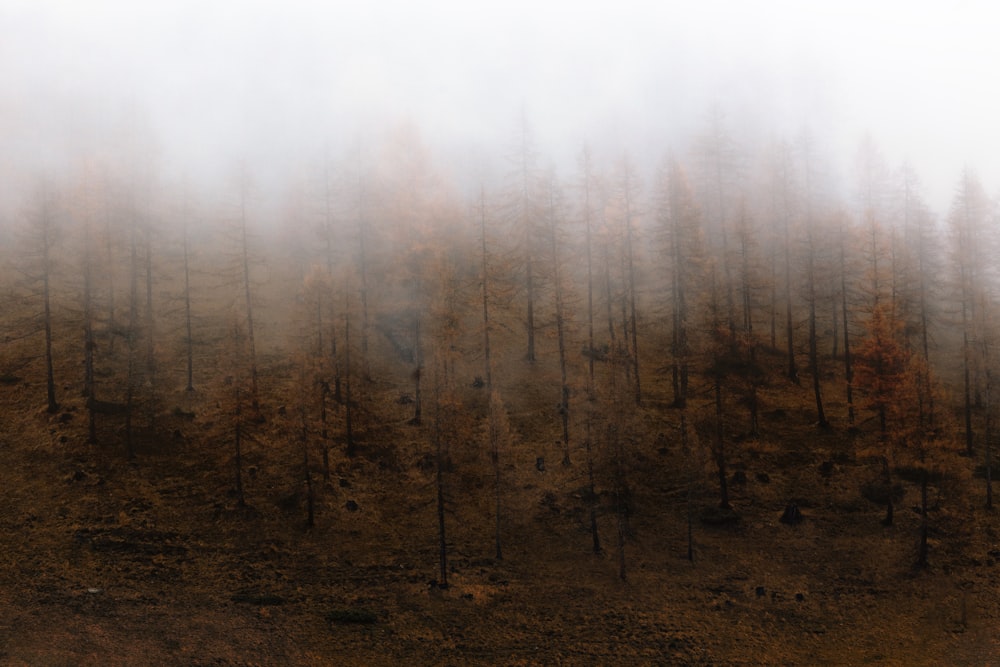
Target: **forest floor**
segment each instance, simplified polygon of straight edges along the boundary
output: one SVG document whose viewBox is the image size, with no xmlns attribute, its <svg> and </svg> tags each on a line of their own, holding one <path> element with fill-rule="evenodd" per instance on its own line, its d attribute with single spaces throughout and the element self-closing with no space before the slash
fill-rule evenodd
<svg viewBox="0 0 1000 667">
<path fill-rule="evenodd" d="M 917 487 L 910 483 L 891 527 L 881 525 L 884 507 L 869 502 L 857 491 L 878 469 L 853 455 L 847 429 L 816 430 L 805 409 L 783 408 L 769 414 L 764 437 L 734 445 L 730 469 L 747 477 L 731 487 L 739 523 L 715 525 L 702 521 L 717 503 L 717 489 L 707 474 L 693 487 L 676 467 L 681 455 L 671 438 L 651 438 L 638 447 L 625 552 L 626 580 L 620 580 L 616 519 L 604 504 L 599 519 L 604 551 L 593 555 L 585 504 L 578 493 L 584 474 L 581 461 L 563 468 L 557 451 L 524 440 L 509 467 L 503 528 L 504 560 L 494 559 L 489 486 L 479 483 L 482 501 L 468 502 L 456 475 L 449 508 L 449 588 L 439 588 L 434 477 L 416 427 L 386 419 L 352 460 L 335 451 L 331 480 L 317 479 L 316 527 L 306 531 L 303 494 L 292 480 L 296 447 L 281 442 L 278 415 L 270 418 L 248 455 L 247 510 L 237 506 L 228 469 L 229 447 L 206 418 L 164 414 L 156 430 L 173 436 L 143 445 L 129 464 L 120 445 L 86 445 L 82 400 L 53 416 L 35 408 L 38 387 L 0 387 L 5 411 L 0 441 L 3 499 L 0 509 L 0 662 L 7 665 L 172 665 L 623 664 L 1000 665 L 1000 542 L 996 516 L 985 511 L 966 480 L 933 488 L 930 568 L 914 569 L 920 522 Z M 805 519 L 796 526 L 778 521 L 789 501 L 797 502 Z M 535 469 L 535 455 L 548 453 L 545 472 Z M 692 520 L 693 560 L 688 559 L 688 515 Z M 530 427 L 531 415 L 521 417 L 520 431 Z M 287 453 L 287 469 L 274 462 Z M 643 408 L 655 419 L 656 405 Z"/>
</svg>

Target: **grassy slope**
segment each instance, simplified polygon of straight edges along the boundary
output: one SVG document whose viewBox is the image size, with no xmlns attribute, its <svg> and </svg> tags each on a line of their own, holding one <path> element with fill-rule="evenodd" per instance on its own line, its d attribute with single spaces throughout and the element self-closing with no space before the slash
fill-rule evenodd
<svg viewBox="0 0 1000 667">
<path fill-rule="evenodd" d="M 860 498 L 859 487 L 876 476 L 878 468 L 858 458 L 835 401 L 829 406 L 836 427 L 827 434 L 812 428 L 807 391 L 774 378 L 764 393 L 764 437 L 732 445 L 731 470 L 745 470 L 748 484 L 732 488 L 741 524 L 718 528 L 695 523 L 695 562 L 686 561 L 688 471 L 675 436 L 677 413 L 658 407 L 659 379 L 646 379 L 653 398 L 642 411 L 639 438 L 629 447 L 633 509 L 627 551 L 628 581 L 618 581 L 614 526 L 606 493 L 600 522 L 605 554 L 592 555 L 580 488 L 585 480 L 580 448 L 570 469 L 559 466 L 558 429 L 543 370 L 523 381 L 500 373 L 520 441 L 504 455 L 506 560 L 493 562 L 488 456 L 468 441 L 453 445 L 456 472 L 448 476 L 452 585 L 447 591 L 428 586 L 437 573 L 433 474 L 420 464 L 430 448 L 424 431 L 407 425 L 407 408 L 392 401 L 405 387 L 381 380 L 367 389 L 385 413 L 363 431 L 363 453 L 352 462 L 335 453 L 333 479 L 319 491 L 318 526 L 307 533 L 297 469 L 302 455 L 292 436 L 295 417 L 277 415 L 282 380 L 274 368 L 263 380 L 275 393 L 264 400 L 269 417 L 245 455 L 259 473 L 246 483 L 250 511 L 239 510 L 231 493 L 230 444 L 210 398 L 168 396 L 164 404 L 198 405 L 197 418 L 160 417 L 158 438 L 147 440 L 133 466 L 125 462 L 114 423 L 106 423 L 105 446 L 87 446 L 79 388 L 68 387 L 63 416 L 43 412 L 43 388 L 34 383 L 1 386 L 0 468 L 3 472 L 0 656 L 6 665 L 229 664 L 647 664 L 985 664 L 1000 654 L 1000 569 L 996 518 L 982 510 L 978 487 L 961 478 L 931 492 L 941 505 L 932 515 L 932 568 L 915 572 L 917 490 L 910 484 L 893 528 L 880 526 L 883 509 Z M 704 466 L 691 498 L 697 514 L 717 503 L 713 471 Z M 797 499 L 807 520 L 794 528 L 778 522 L 786 502 Z M 329 617 L 347 610 L 374 612 L 375 624 L 343 623 Z M 819 463 L 838 461 L 829 479 L 819 474 Z M 546 457 L 547 471 L 535 471 L 535 457 Z"/>
</svg>

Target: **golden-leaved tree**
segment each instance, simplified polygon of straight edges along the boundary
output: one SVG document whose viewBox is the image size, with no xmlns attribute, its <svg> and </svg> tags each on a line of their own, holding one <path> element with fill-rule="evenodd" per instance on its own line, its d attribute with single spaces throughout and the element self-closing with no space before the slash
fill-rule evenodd
<svg viewBox="0 0 1000 667">
<path fill-rule="evenodd" d="M 918 476 L 921 490 L 921 526 L 918 565 L 922 567 L 927 564 L 927 490 L 930 477 L 938 477 L 949 468 L 947 458 L 949 450 L 943 434 L 948 432 L 943 423 L 945 416 L 935 413 L 933 406 L 938 402 L 936 385 L 925 359 L 920 355 L 913 355 L 906 344 L 901 320 L 893 315 L 891 307 L 882 302 L 874 310 L 867 326 L 867 334 L 860 344 L 855 357 L 857 385 L 867 398 L 864 406 L 877 412 L 887 508 L 884 524 L 891 525 L 893 517 L 892 469 L 912 471 Z"/>
<path fill-rule="evenodd" d="M 855 356 L 855 381 L 865 396 L 865 407 L 876 412 L 879 426 L 879 441 L 882 446 L 881 458 L 886 489 L 887 511 L 884 523 L 890 526 L 893 520 L 893 503 L 890 472 L 896 445 L 905 431 L 909 411 L 906 399 L 907 389 L 910 382 L 910 356 L 908 348 L 903 344 L 900 324 L 886 304 L 880 303 L 875 306 L 867 326 L 867 334 L 860 344 Z"/>
</svg>

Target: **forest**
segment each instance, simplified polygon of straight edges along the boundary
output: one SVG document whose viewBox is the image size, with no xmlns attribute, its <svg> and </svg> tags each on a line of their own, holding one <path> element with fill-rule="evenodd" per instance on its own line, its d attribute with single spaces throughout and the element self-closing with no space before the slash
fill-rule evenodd
<svg viewBox="0 0 1000 667">
<path fill-rule="evenodd" d="M 996 650 L 998 529 L 993 511 L 992 460 L 1000 393 L 994 387 L 998 364 L 997 202 L 971 168 L 957 175 L 949 210 L 934 212 L 913 166 L 887 164 L 873 138 L 860 141 L 849 174 L 834 174 L 833 162 L 809 132 L 757 142 L 741 137 L 733 120 L 714 107 L 680 149 L 665 149 L 656 164 L 580 147 L 575 165 L 557 167 L 540 149 L 526 114 L 513 123 L 506 151 L 484 177 L 433 152 L 413 123 L 402 123 L 339 155 L 323 149 L 279 177 L 235 160 L 229 172 L 201 183 L 158 164 L 156 138 L 137 130 L 99 151 L 66 156 L 63 167 L 33 176 L 0 221 L 2 263 L 0 377 L 8 560 L 3 578 L 23 600 L 5 602 L 29 629 L 53 617 L 85 643 L 7 632 L 0 647 L 13 664 L 74 662 L 84 656 L 182 664 L 479 663 L 733 664 L 741 662 L 977 660 Z M 122 636 L 88 636 L 93 624 L 118 625 Z"/>
</svg>

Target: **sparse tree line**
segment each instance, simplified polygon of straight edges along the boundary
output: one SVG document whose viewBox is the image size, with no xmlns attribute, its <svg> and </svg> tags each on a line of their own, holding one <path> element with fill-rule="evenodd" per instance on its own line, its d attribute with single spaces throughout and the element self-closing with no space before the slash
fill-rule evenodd
<svg viewBox="0 0 1000 667">
<path fill-rule="evenodd" d="M 247 446 L 279 415 L 296 447 L 312 527 L 320 476 L 328 484 L 339 461 L 364 453 L 372 426 L 407 411 L 408 427 L 421 434 L 433 474 L 442 584 L 447 583 L 447 505 L 460 500 L 462 465 L 482 465 L 489 482 L 480 489 L 498 560 L 509 536 L 505 498 L 520 455 L 556 441 L 558 464 L 578 470 L 593 552 L 607 549 L 600 527 L 609 521 L 622 579 L 630 527 L 630 472 L 659 429 L 683 456 L 670 464 L 699 485 L 716 484 L 722 510 L 730 510 L 728 464 L 739 445 L 776 429 L 761 393 L 776 377 L 808 398 L 816 428 L 857 431 L 858 453 L 881 468 L 887 524 L 893 521 L 895 470 L 918 471 L 922 502 L 921 564 L 927 561 L 927 489 L 949 465 L 982 470 L 986 505 L 992 506 L 991 469 L 995 406 L 997 279 L 990 259 L 997 236 L 997 207 L 971 172 L 960 176 L 950 211 L 938 221 L 923 201 L 913 169 L 889 170 L 870 141 L 860 146 L 851 197 L 834 194 L 823 158 L 806 136 L 750 152 L 714 113 L 686 154 L 667 157 L 654 173 L 643 175 L 626 154 L 602 164 L 585 148 L 572 174 L 543 168 L 526 122 L 519 126 L 504 176 L 463 198 L 439 170 L 411 127 L 398 130 L 369 154 L 317 160 L 291 179 L 279 204 L 261 202 L 251 173 L 242 168 L 221 194 L 167 185 L 145 161 L 80 160 L 63 178 L 42 179 L 24 198 L 15 234 L 5 248 L 3 382 L 40 387 L 38 405 L 54 415 L 75 404 L 86 417 L 86 441 L 141 461 L 142 449 L 172 447 L 167 419 L 212 413 L 213 440 L 228 443 L 236 504 L 248 505 L 244 481 Z M 529 412 L 541 411 L 550 427 L 543 433 L 525 432 Z M 951 458 L 959 449 L 970 458 L 957 465 Z"/>
</svg>

